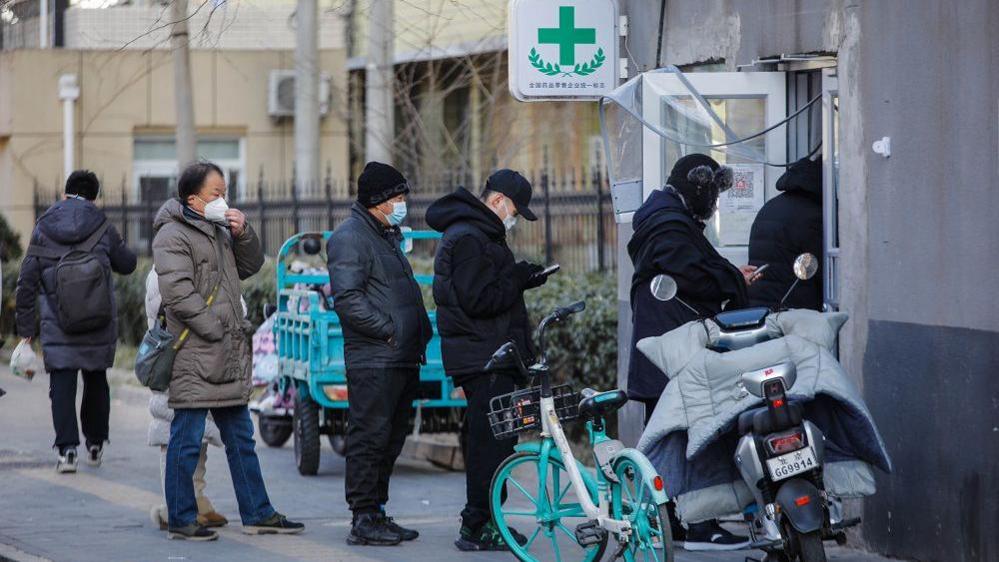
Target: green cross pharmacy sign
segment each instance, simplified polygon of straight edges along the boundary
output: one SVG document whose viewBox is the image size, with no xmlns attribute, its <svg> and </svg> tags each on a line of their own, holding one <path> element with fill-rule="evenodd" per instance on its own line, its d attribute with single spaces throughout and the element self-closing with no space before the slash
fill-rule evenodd
<svg viewBox="0 0 999 562">
<path fill-rule="evenodd" d="M 556 100 L 594 100 L 614 89 L 618 81 L 617 71 L 618 21 L 616 0 L 509 0 L 509 81 L 511 93 L 520 101 Z"/>
</svg>

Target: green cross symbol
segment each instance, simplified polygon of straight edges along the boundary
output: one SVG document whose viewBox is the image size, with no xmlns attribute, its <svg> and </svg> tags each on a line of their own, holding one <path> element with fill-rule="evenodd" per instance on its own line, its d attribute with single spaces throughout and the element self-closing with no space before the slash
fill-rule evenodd
<svg viewBox="0 0 999 562">
<path fill-rule="evenodd" d="M 574 17 L 575 8 L 571 6 L 560 6 L 559 11 L 559 28 L 538 28 L 538 40 L 540 44 L 557 44 L 559 48 L 559 65 L 572 67 L 575 63 L 575 45 L 580 44 L 596 44 L 596 28 L 575 28 Z"/>
</svg>

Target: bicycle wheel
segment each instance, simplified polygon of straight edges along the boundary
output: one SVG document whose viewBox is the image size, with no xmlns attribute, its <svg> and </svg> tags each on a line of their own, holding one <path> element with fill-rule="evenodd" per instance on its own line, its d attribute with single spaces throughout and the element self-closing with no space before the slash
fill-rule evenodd
<svg viewBox="0 0 999 562">
<path fill-rule="evenodd" d="M 632 535 L 623 554 L 626 562 L 674 562 L 674 547 L 666 504 L 659 505 L 654 502 L 652 491 L 646 483 L 639 466 L 627 457 L 622 457 L 615 463 L 615 470 L 619 483 L 613 485 L 612 496 L 613 516 L 617 519 L 627 519 L 632 525 Z"/>
<path fill-rule="evenodd" d="M 577 501 L 563 463 L 549 458 L 548 471 L 543 492 L 539 484 L 539 454 L 523 452 L 509 456 L 494 474 L 491 487 L 490 504 L 493 519 L 503 539 L 517 558 L 526 562 L 557 562 L 582 560 L 586 562 L 597 560 L 602 556 L 606 541 L 585 548 L 576 541 L 574 528 L 588 519 Z M 512 530 L 522 534 L 525 543 L 518 543 Z M 504 488 L 508 497 L 504 500 Z"/>
</svg>

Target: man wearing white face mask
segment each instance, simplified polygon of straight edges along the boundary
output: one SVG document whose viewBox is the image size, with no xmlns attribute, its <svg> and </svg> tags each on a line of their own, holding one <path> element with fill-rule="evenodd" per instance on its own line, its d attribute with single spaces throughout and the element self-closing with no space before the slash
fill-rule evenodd
<svg viewBox="0 0 999 562">
<path fill-rule="evenodd" d="M 390 476 L 410 428 L 413 411 L 412 404 L 417 395 L 420 367 L 433 332 L 421 293 L 408 261 L 401 249 L 402 237 L 399 225 L 406 216 L 406 197 L 410 190 L 407 180 L 398 170 L 386 164 L 369 162 L 358 179 L 358 195 L 349 217 L 335 229 L 327 245 L 328 264 L 335 309 L 343 328 L 349 411 L 346 445 L 346 499 L 354 516 L 347 543 L 357 545 L 392 545 L 417 538 L 418 532 L 400 526 L 385 514 Z"/>
<path fill-rule="evenodd" d="M 487 416 L 490 400 L 495 396 L 512 392 L 519 381 L 517 371 L 483 373 L 483 367 L 495 351 L 508 341 L 514 342 L 525 361 L 533 361 L 534 351 L 523 292 L 546 283 L 542 266 L 516 260 L 505 238 L 520 217 L 533 222 L 537 218 L 529 207 L 532 193 L 530 183 L 520 173 L 505 169 L 491 174 L 479 198 L 462 187 L 431 205 L 425 217 L 429 226 L 444 234 L 435 259 L 434 295 L 445 370 L 464 391 L 468 404 L 462 431 L 466 470 L 466 505 L 461 515 L 462 523 L 456 547 L 463 551 L 502 550 L 505 546 L 490 518 L 488 497 L 492 475 L 501 462 L 513 452 L 516 439 L 495 440 Z"/>
</svg>

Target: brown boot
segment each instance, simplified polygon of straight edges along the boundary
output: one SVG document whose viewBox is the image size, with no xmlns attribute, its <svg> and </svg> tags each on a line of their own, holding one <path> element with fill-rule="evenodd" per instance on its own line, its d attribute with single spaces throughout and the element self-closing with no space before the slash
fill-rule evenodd
<svg viewBox="0 0 999 562">
<path fill-rule="evenodd" d="M 206 513 L 199 513 L 197 516 L 197 523 L 202 526 L 209 528 L 213 528 L 226 526 L 228 522 L 227 518 L 215 511 L 211 511 Z"/>
</svg>

